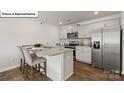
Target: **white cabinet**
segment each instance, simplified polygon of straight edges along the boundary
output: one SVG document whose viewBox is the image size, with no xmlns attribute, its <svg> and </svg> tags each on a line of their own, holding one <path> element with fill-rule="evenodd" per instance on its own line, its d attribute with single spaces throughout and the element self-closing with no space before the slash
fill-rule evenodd
<svg viewBox="0 0 124 93">
<path fill-rule="evenodd" d="M 61 81 L 65 80 L 70 77 L 73 73 L 73 51 L 67 51 L 67 52 L 54 55 L 50 56 L 45 56 L 47 55 L 44 56 L 47 60 L 47 68 L 46 66 L 47 70 L 46 69 L 47 72 L 47 77 L 48 77 L 52 80 L 57 81 Z M 43 56 L 41 53 L 37 54 L 40 56 L 40 55 Z"/>
<path fill-rule="evenodd" d="M 67 33 L 71 33 L 72 31 L 72 26 L 63 26 L 65 27 L 60 27 L 59 36 L 60 39 L 67 39 Z"/>
<path fill-rule="evenodd" d="M 100 22 L 83 25 L 80 25 L 78 28 L 78 34 L 79 32 L 78 37 L 81 38 L 87 38 L 91 37 L 92 32 L 95 28 L 96 29 L 107 27 L 113 26 L 120 25 L 120 19 L 111 19 L 113 20 L 108 20 Z"/>
<path fill-rule="evenodd" d="M 98 22 L 87 24 L 82 25 L 78 26 L 77 24 L 70 25 L 62 27 L 60 27 L 60 32 L 59 30 L 60 34 L 59 32 L 60 39 L 66 39 L 67 37 L 67 33 L 77 32 L 78 30 L 78 38 L 91 38 L 92 31 L 95 29 L 103 28 L 106 27 L 120 25 L 120 23 L 121 23 L 119 18 L 117 19 L 106 20 L 104 21 Z"/>
<path fill-rule="evenodd" d="M 79 31 L 78 30 L 78 29 L 77 25 L 67 25 L 69 26 L 60 27 L 59 36 L 60 39 L 67 39 L 67 33 L 71 33 Z"/>
<path fill-rule="evenodd" d="M 91 37 L 92 25 L 80 25 L 78 28 L 78 37 L 81 38 L 87 38 Z"/>
<path fill-rule="evenodd" d="M 78 30 L 78 25 L 77 24 L 73 24 L 72 26 L 71 24 L 71 29 L 72 27 L 71 32 L 77 32 Z"/>
<path fill-rule="evenodd" d="M 76 60 L 79 61 L 86 63 L 91 64 L 91 47 L 87 46 L 77 46 L 76 49 Z"/>
<path fill-rule="evenodd" d="M 66 39 L 67 37 L 68 29 L 65 27 L 61 28 L 60 29 L 59 34 L 59 38 L 62 39 Z"/>
<path fill-rule="evenodd" d="M 69 77 L 70 77 L 71 74 L 72 76 L 73 70 L 73 51 L 68 52 L 64 53 L 64 80 L 65 80 Z"/>
</svg>

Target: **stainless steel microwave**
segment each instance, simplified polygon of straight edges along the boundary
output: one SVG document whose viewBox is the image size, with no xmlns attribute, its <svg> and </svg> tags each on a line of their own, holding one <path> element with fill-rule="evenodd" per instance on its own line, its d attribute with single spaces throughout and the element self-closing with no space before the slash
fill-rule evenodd
<svg viewBox="0 0 124 93">
<path fill-rule="evenodd" d="M 67 38 L 70 39 L 77 39 L 78 37 L 78 32 L 73 32 L 71 33 L 67 33 Z"/>
</svg>

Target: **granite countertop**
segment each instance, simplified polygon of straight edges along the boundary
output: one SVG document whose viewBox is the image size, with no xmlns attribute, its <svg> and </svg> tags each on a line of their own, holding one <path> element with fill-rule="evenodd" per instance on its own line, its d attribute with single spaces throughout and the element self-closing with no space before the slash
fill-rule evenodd
<svg viewBox="0 0 124 93">
<path fill-rule="evenodd" d="M 41 55 L 48 56 L 52 56 L 57 55 L 63 53 L 70 52 L 68 51 L 73 51 L 75 49 L 71 49 L 63 48 L 56 47 L 54 48 L 32 48 L 31 50 L 36 52 L 36 53 L 39 57 Z"/>
</svg>

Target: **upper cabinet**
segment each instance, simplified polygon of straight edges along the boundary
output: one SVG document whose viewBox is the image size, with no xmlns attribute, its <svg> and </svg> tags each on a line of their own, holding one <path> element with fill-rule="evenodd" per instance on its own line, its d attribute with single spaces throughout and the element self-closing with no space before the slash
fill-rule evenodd
<svg viewBox="0 0 124 93">
<path fill-rule="evenodd" d="M 72 29 L 71 32 L 78 32 L 78 25 L 77 24 L 73 24 L 72 26 L 71 24 Z"/>
<path fill-rule="evenodd" d="M 67 38 L 67 34 L 68 30 L 67 27 L 61 27 L 59 33 L 59 38 L 62 39 L 66 39 Z"/>
<path fill-rule="evenodd" d="M 62 27 L 60 27 L 60 29 L 59 33 L 60 39 L 67 39 L 67 33 L 79 32 L 78 33 L 78 38 L 91 38 L 92 32 L 94 29 L 101 29 L 99 28 L 114 26 L 122 24 L 121 23 L 119 18 L 115 19 L 112 19 L 99 22 L 95 22 L 93 23 L 92 21 L 92 23 L 80 25 L 74 24 Z"/>
<path fill-rule="evenodd" d="M 60 27 L 59 36 L 60 39 L 67 39 L 67 33 L 71 33 L 79 31 L 78 30 L 78 29 L 77 25 L 67 25 L 69 26 Z"/>
<path fill-rule="evenodd" d="M 113 26 L 120 25 L 120 19 L 111 19 L 113 20 L 108 20 L 106 21 L 93 23 L 84 25 L 80 25 L 78 28 L 78 37 L 81 38 L 90 38 L 93 30 L 96 29 L 100 29 L 100 28 Z"/>
<path fill-rule="evenodd" d="M 78 28 L 78 38 L 87 38 L 91 37 L 92 25 L 80 25 Z"/>
</svg>

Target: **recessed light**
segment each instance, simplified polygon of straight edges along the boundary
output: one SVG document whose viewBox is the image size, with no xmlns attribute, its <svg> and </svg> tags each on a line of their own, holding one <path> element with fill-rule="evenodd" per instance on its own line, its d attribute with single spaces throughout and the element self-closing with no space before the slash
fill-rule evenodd
<svg viewBox="0 0 124 93">
<path fill-rule="evenodd" d="M 95 15 L 99 13 L 100 12 L 96 11 L 94 13 Z"/>
<path fill-rule="evenodd" d="M 59 22 L 60 26 L 62 23 L 63 22 Z"/>
</svg>

